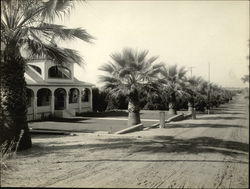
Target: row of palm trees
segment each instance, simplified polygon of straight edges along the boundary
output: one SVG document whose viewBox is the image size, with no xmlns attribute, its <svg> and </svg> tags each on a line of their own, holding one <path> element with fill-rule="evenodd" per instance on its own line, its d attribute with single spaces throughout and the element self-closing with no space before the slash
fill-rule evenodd
<svg viewBox="0 0 250 189">
<path fill-rule="evenodd" d="M 100 76 L 100 81 L 104 83 L 103 90 L 107 92 L 111 98 L 117 98 L 120 96 L 126 96 L 128 101 L 128 125 L 135 125 L 140 123 L 140 100 L 143 98 L 150 100 L 150 98 L 159 97 L 162 101 L 167 100 L 169 107 L 169 114 L 176 114 L 177 106 L 177 99 L 185 99 L 188 104 L 188 110 L 192 111 L 194 107 L 200 107 L 200 106 L 209 108 L 212 106 L 219 106 L 219 104 L 227 102 L 232 99 L 233 93 L 230 91 L 224 89 L 216 84 L 208 82 L 201 77 L 191 76 L 193 77 L 186 77 L 187 70 L 183 67 L 178 68 L 178 65 L 167 65 L 161 62 L 156 63 L 157 57 L 147 57 L 149 51 L 140 51 L 129 48 L 125 48 L 121 53 L 115 53 L 111 54 L 112 61 L 100 67 L 104 74 Z"/>
</svg>

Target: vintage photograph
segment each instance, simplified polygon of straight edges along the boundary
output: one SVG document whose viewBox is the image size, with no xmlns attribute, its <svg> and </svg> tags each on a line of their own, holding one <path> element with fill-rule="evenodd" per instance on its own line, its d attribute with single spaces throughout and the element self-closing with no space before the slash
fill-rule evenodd
<svg viewBox="0 0 250 189">
<path fill-rule="evenodd" d="M 195 1 L 149 0 L 1 0 L 1 48 L 0 83 L 0 187 L 79 188 L 243 188 L 249 188 L 249 52 L 250 42 L 249 25 L 250 21 L 249 1 L 219 1 L 199 0 Z"/>
</svg>

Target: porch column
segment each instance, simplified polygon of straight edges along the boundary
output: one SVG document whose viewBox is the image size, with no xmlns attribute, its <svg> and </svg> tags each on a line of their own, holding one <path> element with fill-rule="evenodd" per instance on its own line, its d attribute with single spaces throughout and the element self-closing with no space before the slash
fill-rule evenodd
<svg viewBox="0 0 250 189">
<path fill-rule="evenodd" d="M 81 96 L 81 90 L 83 89 L 78 89 L 79 91 L 78 101 L 79 109 L 79 113 L 81 113 L 82 109 Z"/>
<path fill-rule="evenodd" d="M 55 106 L 54 101 L 55 103 L 55 98 L 54 93 L 52 90 L 51 101 L 51 113 L 53 117 L 54 113 L 55 107 L 54 109 Z"/>
<path fill-rule="evenodd" d="M 92 100 L 93 98 L 92 95 L 93 97 L 92 92 L 92 88 L 89 88 L 90 92 L 89 100 L 90 102 L 89 103 L 91 111 L 93 111 L 93 103 Z"/>
<path fill-rule="evenodd" d="M 67 107 L 65 107 L 67 111 L 69 108 L 69 92 L 70 91 L 66 90 L 66 94 L 65 99 L 66 97 L 65 101 L 66 105 L 65 106 Z"/>
<path fill-rule="evenodd" d="M 37 111 L 37 94 L 34 94 L 33 103 L 33 119 L 35 120 L 37 116 L 36 117 Z"/>
</svg>

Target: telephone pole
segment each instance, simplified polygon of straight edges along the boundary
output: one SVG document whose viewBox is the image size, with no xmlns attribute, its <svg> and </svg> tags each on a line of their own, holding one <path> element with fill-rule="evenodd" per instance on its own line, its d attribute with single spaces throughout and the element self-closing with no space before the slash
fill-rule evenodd
<svg viewBox="0 0 250 189">
<path fill-rule="evenodd" d="M 190 70 L 191 76 L 192 78 L 192 69 L 196 67 L 192 66 L 187 68 L 191 69 Z"/>
<path fill-rule="evenodd" d="M 208 114 L 210 114 L 210 62 L 208 62 L 208 93 L 207 91 L 208 95 L 207 93 L 208 101 L 208 107 L 207 105 L 208 110 Z"/>
</svg>

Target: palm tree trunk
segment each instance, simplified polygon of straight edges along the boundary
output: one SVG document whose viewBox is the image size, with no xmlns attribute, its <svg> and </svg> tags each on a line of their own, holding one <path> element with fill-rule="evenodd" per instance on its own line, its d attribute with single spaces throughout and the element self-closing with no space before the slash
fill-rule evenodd
<svg viewBox="0 0 250 189">
<path fill-rule="evenodd" d="M 128 111 L 129 115 L 128 113 L 128 126 L 131 126 L 136 125 L 140 123 L 141 123 L 140 116 L 140 111 L 139 100 L 139 96 L 138 92 L 135 88 L 130 92 L 129 96 Z"/>
<path fill-rule="evenodd" d="M 193 112 L 194 106 L 194 99 L 192 96 L 188 101 L 188 112 Z"/>
<path fill-rule="evenodd" d="M 189 100 L 188 103 L 188 112 L 192 112 L 193 110 L 193 106 L 191 102 Z"/>
<path fill-rule="evenodd" d="M 136 125 L 140 123 L 141 123 L 140 116 L 140 109 L 138 105 L 136 105 L 130 101 L 129 100 L 128 109 L 128 126 L 131 126 Z"/>
<path fill-rule="evenodd" d="M 1 57 L 0 76 L 1 91 L 0 94 L 0 104 L 1 108 L 0 117 L 0 144 L 7 142 L 8 145 L 13 141 L 15 146 L 11 146 L 15 149 L 18 141 L 18 145 L 17 149 L 20 150 L 29 148 L 32 146 L 31 139 L 27 122 L 27 118 L 26 95 L 26 84 L 24 76 L 25 68 L 25 63 L 18 50 L 14 50 L 13 46 L 5 50 L 3 56 Z M 20 138 L 21 133 L 22 133 L 22 137 Z"/>
<path fill-rule="evenodd" d="M 176 115 L 177 113 L 176 109 L 175 108 L 175 103 L 174 102 L 170 102 L 169 105 L 169 110 L 168 114 L 171 115 Z"/>
<path fill-rule="evenodd" d="M 169 110 L 168 114 L 171 115 L 176 115 L 177 114 L 176 109 L 176 97 L 174 92 L 173 94 L 172 92 L 171 97 L 169 104 Z"/>
</svg>

